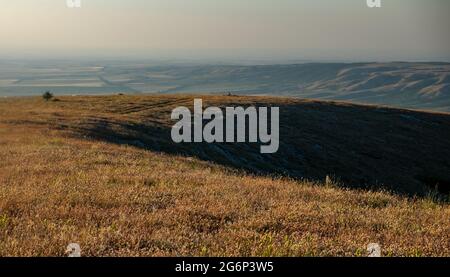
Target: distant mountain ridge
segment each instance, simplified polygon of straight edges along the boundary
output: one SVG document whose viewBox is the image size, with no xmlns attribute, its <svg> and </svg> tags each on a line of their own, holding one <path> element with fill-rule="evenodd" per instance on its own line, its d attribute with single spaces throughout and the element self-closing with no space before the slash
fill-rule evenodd
<svg viewBox="0 0 450 277">
<path fill-rule="evenodd" d="M 382 104 L 399 107 L 443 111 L 450 111 L 450 64 L 444 63 L 406 63 L 398 62 L 394 63 L 323 64 L 321 63 L 289 65 L 249 66 L 211 66 L 202 68 L 194 67 L 177 72 L 181 84 L 167 92 L 195 92 L 205 87 L 212 91 L 211 84 L 216 84 L 224 90 L 229 89 L 232 93 L 251 94 L 286 95 L 307 98 L 342 100 L 373 104 Z M 172 76 L 174 72 L 170 69 L 160 70 Z M 193 75 L 195 81 L 184 79 Z M 233 83 L 226 87 L 228 82 Z"/>
<path fill-rule="evenodd" d="M 450 66 L 447 64 L 424 64 L 393 63 L 389 64 L 365 64 L 348 66 L 338 71 L 332 78 L 323 79 L 305 84 L 304 91 L 313 95 L 322 92 L 329 92 L 322 95 L 315 95 L 319 98 L 327 98 L 339 100 L 347 100 L 368 103 L 384 104 L 403 107 L 409 107 L 423 109 L 440 109 L 448 111 L 450 100 Z"/>
<path fill-rule="evenodd" d="M 133 93 L 230 93 L 244 95 L 278 95 L 331 100 L 342 100 L 360 103 L 384 105 L 405 108 L 450 112 L 450 63 L 431 62 L 427 63 L 410 63 L 402 62 L 380 63 L 312 63 L 285 65 L 161 65 L 148 63 L 122 62 L 100 63 L 90 62 L 81 64 L 69 65 L 65 63 L 60 65 L 49 65 L 29 67 L 9 66 L 0 67 L 0 95 L 35 95 L 51 89 L 55 94 L 88 94 Z"/>
</svg>

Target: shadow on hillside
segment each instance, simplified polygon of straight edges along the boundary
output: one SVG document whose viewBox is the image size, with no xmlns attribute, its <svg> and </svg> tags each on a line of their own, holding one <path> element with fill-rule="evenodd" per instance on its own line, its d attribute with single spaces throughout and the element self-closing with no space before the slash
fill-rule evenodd
<svg viewBox="0 0 450 277">
<path fill-rule="evenodd" d="M 204 143 L 174 144 L 170 138 L 170 126 L 151 121 L 132 123 L 102 119 L 91 119 L 83 130 L 84 135 L 97 139 L 119 144 L 127 144 L 152 151 L 190 156 L 260 175 L 281 175 L 299 179 L 303 178 L 323 182 L 327 176 L 332 176 L 347 187 L 367 189 L 386 189 L 398 194 L 424 196 L 431 190 L 437 189 L 442 193 L 448 195 L 450 188 L 450 115 L 431 114 L 401 110 L 349 105 L 338 105 L 331 103 L 310 102 L 280 107 L 280 148 L 276 154 L 260 154 L 260 144 L 210 144 Z"/>
</svg>

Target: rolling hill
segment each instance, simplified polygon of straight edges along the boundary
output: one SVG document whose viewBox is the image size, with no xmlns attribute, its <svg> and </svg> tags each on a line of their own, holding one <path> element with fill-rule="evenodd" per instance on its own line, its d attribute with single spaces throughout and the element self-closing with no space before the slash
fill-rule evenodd
<svg viewBox="0 0 450 277">
<path fill-rule="evenodd" d="M 223 107 L 231 105 L 250 106 L 275 105 L 280 107 L 280 151 L 272 155 L 259 155 L 259 144 L 175 144 L 170 141 L 171 109 L 181 105 L 191 107 L 195 96 L 184 95 L 128 96 L 108 96 L 58 97 L 56 101 L 47 102 L 37 97 L 1 99 L 0 107 L 0 256 L 62 256 L 68 242 L 77 242 L 82 246 L 82 255 L 93 256 L 329 256 L 363 256 L 368 243 L 375 242 L 382 244 L 384 256 L 449 256 L 450 207 L 444 200 L 449 191 L 450 153 L 450 115 L 443 113 L 429 113 L 346 103 L 267 97 L 201 96 L 205 104 Z"/>
</svg>

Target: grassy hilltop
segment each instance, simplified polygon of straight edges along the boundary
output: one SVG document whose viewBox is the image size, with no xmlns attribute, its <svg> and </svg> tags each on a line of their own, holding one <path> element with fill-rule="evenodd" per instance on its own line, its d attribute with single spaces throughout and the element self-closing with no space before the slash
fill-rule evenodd
<svg viewBox="0 0 450 277">
<path fill-rule="evenodd" d="M 444 201 L 450 182 L 450 115 L 338 103 L 264 97 L 202 96 L 205 105 L 223 106 L 236 105 L 280 105 L 281 138 L 280 151 L 274 155 L 259 156 L 259 145 L 244 144 L 176 145 L 170 142 L 170 111 L 179 105 L 192 107 L 194 96 L 180 95 L 145 96 L 58 97 L 58 101 L 45 101 L 40 97 L 0 99 L 0 256 L 60 256 L 70 242 L 78 242 L 85 256 L 173 256 L 177 255 L 212 256 L 325 256 L 334 255 L 355 256 L 366 255 L 366 244 L 373 242 L 381 243 L 383 255 L 402 256 L 450 256 L 450 206 Z"/>
</svg>

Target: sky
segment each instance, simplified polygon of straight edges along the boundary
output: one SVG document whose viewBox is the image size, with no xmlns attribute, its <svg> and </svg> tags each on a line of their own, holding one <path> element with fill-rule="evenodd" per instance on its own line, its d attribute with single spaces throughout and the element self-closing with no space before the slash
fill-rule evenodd
<svg viewBox="0 0 450 277">
<path fill-rule="evenodd" d="M 368 8 L 365 0 L 147 0 L 81 0 L 81 8 L 68 8 L 65 0 L 0 0 L 0 57 L 112 57 L 214 59 L 265 59 L 274 61 L 287 59 L 304 60 L 321 60 L 384 61 L 395 60 L 416 61 L 450 61 L 450 0 L 382 0 L 382 8 Z"/>
</svg>

